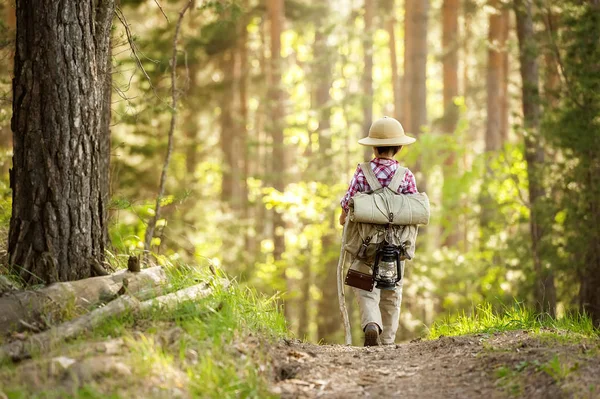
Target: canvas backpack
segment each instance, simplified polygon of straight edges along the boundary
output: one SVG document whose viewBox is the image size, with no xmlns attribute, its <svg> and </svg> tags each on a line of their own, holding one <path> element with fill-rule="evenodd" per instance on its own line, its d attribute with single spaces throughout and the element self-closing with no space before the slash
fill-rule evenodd
<svg viewBox="0 0 600 399">
<path fill-rule="evenodd" d="M 399 166 L 396 171 L 390 183 L 386 188 L 382 186 L 372 170 L 369 162 L 359 164 L 372 191 L 358 193 L 351 198 L 349 205 L 349 218 L 344 249 L 367 264 L 373 263 L 378 248 L 384 241 L 397 246 L 410 246 L 410 253 L 414 253 L 414 247 L 417 230 L 416 224 L 428 224 L 430 215 L 428 196 L 424 193 L 401 195 L 401 184 L 408 169 Z"/>
</svg>

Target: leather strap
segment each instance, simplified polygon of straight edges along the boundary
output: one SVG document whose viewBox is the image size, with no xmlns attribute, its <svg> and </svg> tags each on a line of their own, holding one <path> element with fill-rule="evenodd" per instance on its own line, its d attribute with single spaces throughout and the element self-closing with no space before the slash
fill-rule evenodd
<svg viewBox="0 0 600 399">
<path fill-rule="evenodd" d="M 371 191 L 374 191 L 383 188 L 373 171 L 371 167 L 370 162 L 365 162 L 360 164 L 360 168 L 361 168 L 369 185 L 371 189 Z"/>
<path fill-rule="evenodd" d="M 400 166 L 398 166 L 392 179 L 388 187 L 393 191 L 399 194 L 402 194 L 399 192 L 400 186 L 401 184 L 404 179 L 405 173 L 406 175 L 407 168 Z"/>
</svg>

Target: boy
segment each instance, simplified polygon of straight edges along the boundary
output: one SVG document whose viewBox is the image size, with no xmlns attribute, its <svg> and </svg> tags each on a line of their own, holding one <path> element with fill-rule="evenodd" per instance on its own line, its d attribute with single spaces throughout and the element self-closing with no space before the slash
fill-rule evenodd
<svg viewBox="0 0 600 399">
<path fill-rule="evenodd" d="M 364 346 L 389 345 L 394 344 L 396 332 L 398 328 L 400 309 L 402 297 L 402 279 L 394 290 L 381 290 L 374 287 L 372 292 L 356 288 L 352 288 L 358 300 L 361 316 L 361 326 L 365 335 Z M 398 162 L 394 160 L 394 156 L 406 145 L 413 144 L 417 140 L 406 135 L 401 125 L 396 119 L 389 117 L 384 117 L 374 122 L 370 128 L 368 137 L 359 140 L 359 144 L 374 147 L 374 159 L 370 161 L 371 169 L 381 185 L 385 187 L 389 185 L 398 167 Z M 340 218 L 340 224 L 345 225 L 350 199 L 358 192 L 367 192 L 371 190 L 364 173 L 359 165 L 352 179 L 347 192 L 341 201 L 342 211 Z M 403 194 L 417 194 L 415 177 L 407 168 L 399 190 Z M 366 273 L 371 273 L 370 267 L 357 259 L 350 268 Z"/>
</svg>

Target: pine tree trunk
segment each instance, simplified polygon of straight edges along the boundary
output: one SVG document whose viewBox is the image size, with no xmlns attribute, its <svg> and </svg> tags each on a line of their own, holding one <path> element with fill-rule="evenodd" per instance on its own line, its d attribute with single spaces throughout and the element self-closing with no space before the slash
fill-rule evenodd
<svg viewBox="0 0 600 399">
<path fill-rule="evenodd" d="M 486 228 L 489 224 L 494 214 L 494 203 L 487 191 L 488 184 L 493 178 L 490 168 L 490 162 L 495 153 L 501 150 L 506 138 L 508 112 L 507 105 L 507 61 L 508 57 L 506 48 L 508 32 L 508 11 L 499 9 L 502 5 L 499 0 L 494 0 L 488 4 L 493 11 L 489 18 L 488 45 L 487 88 L 487 115 L 485 137 L 486 165 L 484 188 L 480 194 L 480 203 L 481 207 L 480 222 L 481 227 Z"/>
<path fill-rule="evenodd" d="M 544 188 L 542 184 L 542 177 L 540 173 L 544 162 L 544 151 L 540 141 L 539 127 L 540 117 L 538 65 L 537 60 L 537 50 L 533 28 L 531 0 L 514 0 L 514 6 L 517 24 L 517 34 L 519 43 L 520 67 L 522 79 L 522 96 L 525 138 L 525 156 L 527 164 L 529 187 L 530 217 L 530 228 L 534 268 L 537 278 L 536 284 L 535 299 L 538 311 L 554 316 L 556 309 L 556 292 L 552 270 L 544 265 L 541 245 L 544 233 L 543 221 L 538 206 L 539 201 L 544 195 Z"/>
<path fill-rule="evenodd" d="M 227 50 L 223 55 L 221 62 L 221 68 L 223 75 L 223 90 L 221 94 L 220 109 L 220 116 L 221 132 L 219 141 L 223 158 L 221 200 L 232 207 L 235 197 L 236 189 L 235 185 L 236 183 L 235 177 L 237 169 L 237 155 L 235 152 L 235 143 L 237 139 L 237 133 L 234 122 L 232 105 L 234 93 L 233 85 L 234 75 L 234 56 L 232 50 Z"/>
<path fill-rule="evenodd" d="M 268 0 L 268 11 L 270 23 L 270 47 L 271 51 L 270 66 L 269 96 L 270 112 L 270 129 L 273 148 L 271 160 L 271 169 L 268 173 L 272 175 L 272 187 L 282 193 L 286 189 L 286 153 L 284 143 L 284 116 L 282 85 L 281 77 L 282 73 L 281 68 L 282 61 L 281 56 L 281 35 L 283 30 L 284 16 L 284 0 Z M 280 264 L 285 248 L 285 224 L 282 215 L 278 210 L 273 212 L 273 231 L 274 249 L 273 253 L 275 262 Z M 283 279 L 287 280 L 285 273 L 285 267 L 282 267 Z"/>
<path fill-rule="evenodd" d="M 402 116 L 402 97 L 401 84 L 398 67 L 397 50 L 395 27 L 397 23 L 395 16 L 395 4 L 394 0 L 390 0 L 387 4 L 388 9 L 392 10 L 391 14 L 386 23 L 386 29 L 388 33 L 389 41 L 390 64 L 392 71 L 393 105 L 394 103 L 394 117 L 401 122 Z"/>
<path fill-rule="evenodd" d="M 487 121 L 485 139 L 485 148 L 486 152 L 495 151 L 499 151 L 504 144 L 506 124 L 504 121 L 506 109 L 503 103 L 506 101 L 505 84 L 507 80 L 507 76 L 505 75 L 506 43 L 508 27 L 507 13 L 497 8 L 502 5 L 499 0 L 493 0 L 489 5 L 494 8 L 494 13 L 490 15 L 489 21 L 488 44 L 487 95 Z"/>
<path fill-rule="evenodd" d="M 454 100 L 459 94 L 458 85 L 458 50 L 459 46 L 458 33 L 459 0 L 444 0 L 442 8 L 443 20 L 442 40 L 443 52 L 442 62 L 443 66 L 443 95 L 444 115 L 442 125 L 443 132 L 448 135 L 453 135 L 458 121 L 459 113 L 458 107 L 455 105 Z M 453 247 L 457 245 L 461 236 L 459 228 L 458 216 L 455 210 L 459 198 L 446 198 L 444 199 L 447 203 L 445 217 L 449 227 L 444 232 L 445 239 L 443 245 Z M 452 149 L 447 155 L 444 170 L 444 185 L 446 188 L 449 184 L 453 184 L 452 179 L 456 174 L 455 155 Z"/>
<path fill-rule="evenodd" d="M 363 120 L 362 135 L 367 136 L 373 120 L 373 67 L 373 21 L 375 9 L 374 0 L 364 0 L 364 21 L 365 29 L 363 37 L 363 59 L 364 67 L 362 77 L 362 98 Z M 365 161 L 371 160 L 372 154 L 372 149 L 368 146 L 364 148 L 364 157 Z"/>
<path fill-rule="evenodd" d="M 314 156 L 319 173 L 319 181 L 327 186 L 336 182 L 335 171 L 330 161 L 332 148 L 331 127 L 330 89 L 332 84 L 332 66 L 335 65 L 335 60 L 332 56 L 333 52 L 331 48 L 327 46 L 327 38 L 324 31 L 327 20 L 328 11 L 323 11 L 322 15 L 315 21 L 316 29 L 313 53 L 315 58 L 314 73 L 315 78 L 314 87 L 314 103 L 313 108 L 317 112 L 319 125 L 318 131 L 319 135 L 319 153 Z M 336 277 L 337 255 L 331 256 L 332 252 L 336 255 L 339 251 L 339 238 L 336 233 L 335 224 L 334 209 L 324 215 L 328 222 L 327 232 L 321 238 L 322 253 L 319 261 L 323 266 L 322 276 L 319 280 L 319 287 L 323 295 L 318 303 L 317 330 L 318 339 L 331 342 L 342 325 L 338 310 Z M 306 274 L 311 275 L 310 270 Z M 306 266 L 310 268 L 310 263 Z"/>
<path fill-rule="evenodd" d="M 237 82 L 239 101 L 239 115 L 237 120 L 237 124 L 239 131 L 239 145 L 242 156 L 241 164 L 240 182 L 242 218 L 246 225 L 244 229 L 244 237 L 245 247 L 250 252 L 254 246 L 249 231 L 250 211 L 249 196 L 247 182 L 250 175 L 250 156 L 248 124 L 248 55 L 247 42 L 248 38 L 247 31 L 247 21 L 244 17 L 240 28 L 238 46 L 237 50 L 239 58 L 239 73 L 237 77 Z M 248 8 L 248 1 L 244 0 L 243 7 Z M 250 259 L 254 255 L 250 253 Z"/>
<path fill-rule="evenodd" d="M 503 5 L 501 13 L 502 26 L 501 33 L 499 37 L 499 41 L 503 46 L 503 51 L 501 51 L 502 69 L 502 79 L 500 89 L 500 104 L 501 108 L 500 127 L 500 132 L 503 144 L 508 141 L 509 131 L 509 112 L 510 108 L 508 87 L 510 70 L 508 45 L 508 41 L 510 29 L 510 16 L 509 9 Z"/>
<path fill-rule="evenodd" d="M 91 276 L 91 265 L 104 259 L 106 231 L 107 170 L 108 158 L 108 93 L 109 87 L 110 30 L 115 3 L 111 0 L 98 2 L 69 0 L 61 2 L 50 2 L 31 0 L 17 0 L 17 49 L 16 49 L 13 87 L 14 93 L 12 126 L 14 145 L 13 167 L 11 175 L 11 186 L 13 190 L 13 211 L 10 226 L 8 251 L 12 268 L 26 283 L 65 281 L 85 278 Z"/>
<path fill-rule="evenodd" d="M 403 125 L 408 133 L 418 137 L 422 127 L 427 126 L 426 87 L 426 80 L 428 45 L 427 40 L 428 34 L 429 0 L 406 0 L 405 5 L 406 10 L 405 15 L 405 76 L 404 80 L 405 94 L 404 118 L 407 123 Z M 419 191 L 426 191 L 426 182 L 424 176 L 418 175 Z M 420 161 L 413 171 L 418 174 L 420 169 Z"/>
</svg>

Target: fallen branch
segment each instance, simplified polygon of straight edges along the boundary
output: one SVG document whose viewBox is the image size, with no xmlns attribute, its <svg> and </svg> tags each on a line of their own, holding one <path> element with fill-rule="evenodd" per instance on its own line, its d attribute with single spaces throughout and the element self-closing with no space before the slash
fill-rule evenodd
<svg viewBox="0 0 600 399">
<path fill-rule="evenodd" d="M 122 271 L 106 276 L 94 277 L 77 281 L 56 283 L 38 290 L 22 291 L 15 291 L 7 293 L 0 298 L 0 336 L 13 331 L 22 331 L 28 329 L 26 325 L 49 324 L 59 322 L 83 310 L 89 309 L 100 304 L 110 302 L 122 294 L 135 295 L 139 292 L 153 290 L 158 296 L 163 292 L 163 288 L 167 283 L 167 277 L 163 269 L 159 266 L 142 270 L 138 273 Z"/>
<path fill-rule="evenodd" d="M 201 299 L 211 294 L 214 290 L 206 283 L 202 283 L 162 296 L 141 302 L 133 296 L 125 295 L 103 307 L 94 310 L 74 320 L 64 323 L 44 332 L 32 336 L 23 341 L 16 341 L 3 345 L 0 349 L 0 363 L 8 359 L 18 361 L 30 357 L 32 353 L 37 353 L 50 350 L 60 342 L 74 338 L 84 332 L 99 326 L 108 319 L 121 316 L 129 312 L 142 312 L 158 308 L 163 311 L 167 311 L 175 307 L 182 302 Z M 228 280 L 221 280 L 220 284 L 225 288 L 229 285 Z"/>
</svg>

